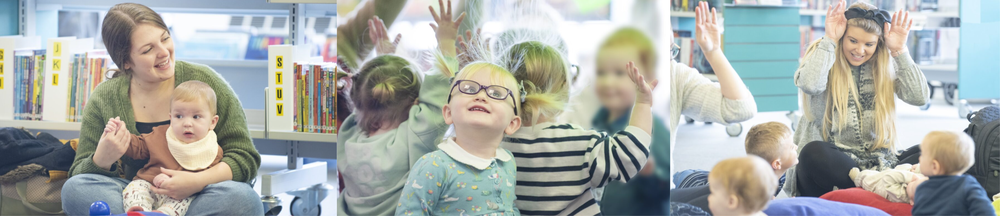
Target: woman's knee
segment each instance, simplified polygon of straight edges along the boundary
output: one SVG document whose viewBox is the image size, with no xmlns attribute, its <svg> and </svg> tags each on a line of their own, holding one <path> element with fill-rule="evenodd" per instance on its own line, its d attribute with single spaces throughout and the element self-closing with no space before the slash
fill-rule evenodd
<svg viewBox="0 0 1000 216">
<path fill-rule="evenodd" d="M 225 181 L 217 183 L 206 186 L 203 191 L 207 192 L 211 194 L 216 194 L 224 196 L 228 199 L 234 199 L 235 201 L 260 202 L 260 196 L 256 192 L 249 184 L 241 182 L 231 181 Z"/>
<path fill-rule="evenodd" d="M 116 183 L 116 179 L 102 175 L 96 174 L 91 174 L 81 174 L 73 176 L 67 179 L 62 188 L 62 194 L 88 194 L 88 191 L 93 191 L 96 185 L 112 185 Z"/>
</svg>

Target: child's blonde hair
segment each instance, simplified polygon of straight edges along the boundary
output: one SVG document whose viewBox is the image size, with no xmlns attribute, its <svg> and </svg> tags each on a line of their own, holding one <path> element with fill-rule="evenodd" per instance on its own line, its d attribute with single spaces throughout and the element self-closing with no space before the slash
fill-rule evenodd
<svg viewBox="0 0 1000 216">
<path fill-rule="evenodd" d="M 635 61 L 644 67 L 642 72 L 648 81 L 655 78 L 657 63 L 657 55 L 654 43 L 646 33 L 637 28 L 631 27 L 623 27 L 616 30 L 604 40 L 604 41 L 599 47 L 597 53 L 602 53 L 607 47 L 632 46 L 638 50 L 639 58 Z"/>
<path fill-rule="evenodd" d="M 217 114 L 217 99 L 215 91 L 207 84 L 203 82 L 195 80 L 191 80 L 182 83 L 175 87 L 171 96 L 171 104 L 175 101 L 189 102 L 196 101 L 201 101 L 206 103 L 212 116 Z"/>
<path fill-rule="evenodd" d="M 969 169 L 974 163 L 974 143 L 971 137 L 964 133 L 952 131 L 933 131 L 924 138 L 922 145 L 922 154 L 925 154 L 934 160 L 937 160 L 941 167 L 943 173 L 950 175 L 955 175 L 963 173 Z M 926 164 L 921 166 L 928 166 Z"/>
<path fill-rule="evenodd" d="M 534 125 L 539 118 L 545 118 L 551 120 L 556 117 L 564 110 L 569 99 L 568 66 L 559 51 L 552 47 L 536 41 L 528 41 L 515 44 L 507 50 L 505 58 L 512 60 L 507 62 L 507 68 L 511 68 L 514 78 L 523 84 L 526 99 L 521 103 L 524 113 L 522 120 L 522 125 Z"/>
<path fill-rule="evenodd" d="M 724 160 L 715 165 L 709 174 L 709 179 L 714 179 L 719 185 L 715 186 L 725 189 L 730 194 L 738 198 L 743 211 L 747 213 L 752 213 L 762 211 L 771 199 L 773 194 L 777 189 L 778 180 L 773 171 L 765 160 L 759 157 L 750 155 L 752 156 L 733 158 Z"/>
<path fill-rule="evenodd" d="M 455 76 L 455 78 L 450 85 L 454 86 L 457 81 L 462 80 L 467 80 L 474 75 L 481 72 L 486 72 L 490 73 L 491 81 L 492 85 L 501 85 L 511 90 L 510 100 L 516 111 L 515 117 L 516 116 L 521 114 L 521 101 L 522 95 L 517 81 L 511 73 L 502 67 L 493 63 L 483 62 L 474 62 L 462 68 Z M 454 94 L 458 91 L 452 88 L 453 92 L 449 92 L 449 95 Z M 488 85 L 485 83 L 479 83 L 482 85 Z"/>
<path fill-rule="evenodd" d="M 790 128 L 784 124 L 779 122 L 766 122 L 768 123 L 759 124 L 754 126 L 748 131 L 745 142 L 746 154 L 759 156 L 769 162 L 776 160 L 781 152 L 778 150 L 785 149 L 782 145 L 786 140 L 792 137 L 792 132 Z"/>
<path fill-rule="evenodd" d="M 365 63 L 354 77 L 354 84 L 350 92 L 350 99 L 353 104 L 358 124 L 365 133 L 372 133 L 382 128 L 384 123 L 397 124 L 407 120 L 410 109 L 419 95 L 421 80 L 418 70 L 407 60 L 401 57 L 393 55 L 380 55 Z"/>
</svg>

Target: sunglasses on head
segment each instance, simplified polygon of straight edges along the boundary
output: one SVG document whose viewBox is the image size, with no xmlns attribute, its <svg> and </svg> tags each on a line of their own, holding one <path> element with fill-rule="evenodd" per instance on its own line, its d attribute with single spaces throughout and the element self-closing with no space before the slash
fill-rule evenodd
<svg viewBox="0 0 1000 216">
<path fill-rule="evenodd" d="M 459 92 L 470 95 L 476 95 L 481 91 L 485 90 L 487 96 L 493 99 L 502 101 L 507 99 L 510 96 L 514 96 L 511 90 L 503 86 L 497 85 L 490 85 L 488 86 L 482 85 L 475 81 L 471 80 L 457 80 L 450 91 L 454 91 L 457 86 Z M 517 106 L 515 101 L 514 106 L 514 114 L 518 116 Z M 452 94 L 449 94 L 448 100 L 449 104 Z"/>
</svg>

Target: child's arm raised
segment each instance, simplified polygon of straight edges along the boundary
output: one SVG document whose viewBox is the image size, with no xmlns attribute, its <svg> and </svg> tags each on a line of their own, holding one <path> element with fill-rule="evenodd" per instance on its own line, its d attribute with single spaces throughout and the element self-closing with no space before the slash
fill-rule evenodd
<svg viewBox="0 0 1000 216">
<path fill-rule="evenodd" d="M 590 171 L 590 184 L 594 187 L 604 187 L 608 181 L 618 181 L 627 182 L 634 176 L 639 173 L 649 157 L 649 149 L 653 124 L 653 117 L 651 109 L 652 101 L 652 88 L 658 84 L 657 79 L 648 84 L 643 75 L 639 73 L 633 62 L 628 62 L 626 71 L 632 81 L 636 84 L 637 90 L 635 103 L 632 110 L 628 127 L 612 135 L 606 136 L 595 131 L 590 135 L 592 144 L 583 162 L 593 167 Z"/>
<path fill-rule="evenodd" d="M 444 186 L 448 184 L 443 184 L 445 179 L 444 169 L 443 165 L 440 167 L 434 165 L 435 160 L 440 162 L 440 158 L 434 153 L 428 153 L 415 163 L 405 183 L 398 202 L 395 215 L 432 215 L 431 212 L 437 209 L 434 204 L 439 203 L 441 194 L 444 193 L 444 187 L 438 185 L 440 182 Z"/>
<path fill-rule="evenodd" d="M 651 111 L 652 101 L 652 89 L 658 84 L 658 80 L 654 80 L 649 83 L 647 83 L 644 76 L 638 72 L 634 62 L 630 62 L 626 65 L 627 69 L 626 72 L 637 88 L 635 103 L 632 110 L 630 118 L 629 126 L 633 126 L 643 130 L 648 134 L 652 133 L 653 116 Z"/>
<path fill-rule="evenodd" d="M 696 9 L 696 26 L 697 41 L 718 78 L 722 95 L 728 99 L 737 100 L 745 98 L 750 98 L 751 94 L 724 54 L 721 49 L 721 42 L 722 30 L 721 23 L 717 22 L 717 12 L 713 7 L 709 13 L 708 3 L 703 1 L 699 5 Z"/>
<path fill-rule="evenodd" d="M 794 77 L 795 85 L 801 89 L 804 93 L 812 95 L 819 95 L 825 93 L 830 70 L 834 65 L 836 58 L 836 45 L 846 28 L 846 18 L 844 14 L 845 1 L 841 0 L 838 4 L 832 6 L 828 9 L 826 21 L 826 35 L 822 38 L 811 43 L 801 61 L 800 65 L 796 71 Z"/>
<path fill-rule="evenodd" d="M 430 25 L 435 32 L 438 44 L 438 48 L 443 56 L 448 58 L 455 59 L 457 55 L 456 44 L 458 36 L 458 28 L 464 19 L 466 14 L 464 12 L 456 19 L 452 19 L 452 5 L 451 0 L 448 0 L 447 5 L 444 4 L 442 0 L 438 0 L 439 4 L 440 16 L 435 11 L 432 6 L 427 6 L 436 23 L 431 23 Z"/>
<path fill-rule="evenodd" d="M 369 36 L 371 40 L 375 44 L 376 54 L 379 55 L 394 54 L 396 50 L 398 44 L 401 39 L 402 34 L 397 34 L 394 40 L 390 41 L 387 33 L 387 29 L 383 21 L 377 15 L 368 21 L 369 31 Z"/>
</svg>

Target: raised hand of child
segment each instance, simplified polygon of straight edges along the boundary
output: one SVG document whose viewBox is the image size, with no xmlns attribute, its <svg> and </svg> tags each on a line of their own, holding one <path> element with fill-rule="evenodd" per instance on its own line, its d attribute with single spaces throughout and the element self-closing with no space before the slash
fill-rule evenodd
<svg viewBox="0 0 1000 216">
<path fill-rule="evenodd" d="M 847 20 L 845 16 L 846 4 L 845 0 L 841 0 L 835 5 L 831 5 L 826 14 L 825 33 L 826 37 L 831 39 L 836 42 L 842 37 L 846 30 L 847 24 Z"/>
<path fill-rule="evenodd" d="M 401 34 L 397 34 L 394 40 L 390 41 L 387 33 L 387 29 L 383 21 L 377 15 L 368 21 L 369 29 L 369 36 L 371 40 L 375 45 L 377 55 L 393 54 L 396 50 L 396 48 L 401 38 Z"/>
<path fill-rule="evenodd" d="M 699 45 L 705 54 L 716 50 L 721 47 L 721 38 L 723 30 L 722 26 L 717 20 L 717 13 L 714 7 L 710 10 L 707 2 L 701 1 L 696 9 L 696 39 Z"/>
<path fill-rule="evenodd" d="M 432 6 L 427 6 L 436 23 L 429 24 L 436 33 L 436 37 L 438 41 L 438 45 L 441 52 L 447 56 L 456 56 L 455 42 L 458 36 L 458 27 L 464 19 L 465 13 L 463 12 L 457 19 L 453 20 L 451 2 L 451 0 L 448 0 L 447 8 L 444 4 L 442 0 L 438 0 L 439 4 L 440 15 L 434 10 Z"/>
<path fill-rule="evenodd" d="M 645 79 L 645 78 L 638 70 L 634 63 L 630 61 L 626 66 L 627 68 L 627 73 L 629 77 L 637 87 L 636 104 L 652 105 L 652 89 L 658 84 L 658 80 L 654 80 L 648 84 Z"/>
<path fill-rule="evenodd" d="M 474 35 L 471 31 L 467 31 L 464 37 L 460 35 L 458 38 L 458 50 L 457 48 L 458 55 L 457 55 L 459 63 L 460 68 L 474 61 L 475 61 L 473 49 L 485 49 L 484 44 L 488 44 L 488 38 L 485 42 L 481 40 L 481 28 L 479 28 Z"/>
<path fill-rule="evenodd" d="M 900 10 L 892 15 L 891 23 L 884 23 L 886 31 L 885 37 L 886 45 L 890 52 L 891 56 L 896 57 L 907 48 L 905 45 L 913 20 L 908 17 L 909 13 L 905 11 Z"/>
</svg>

